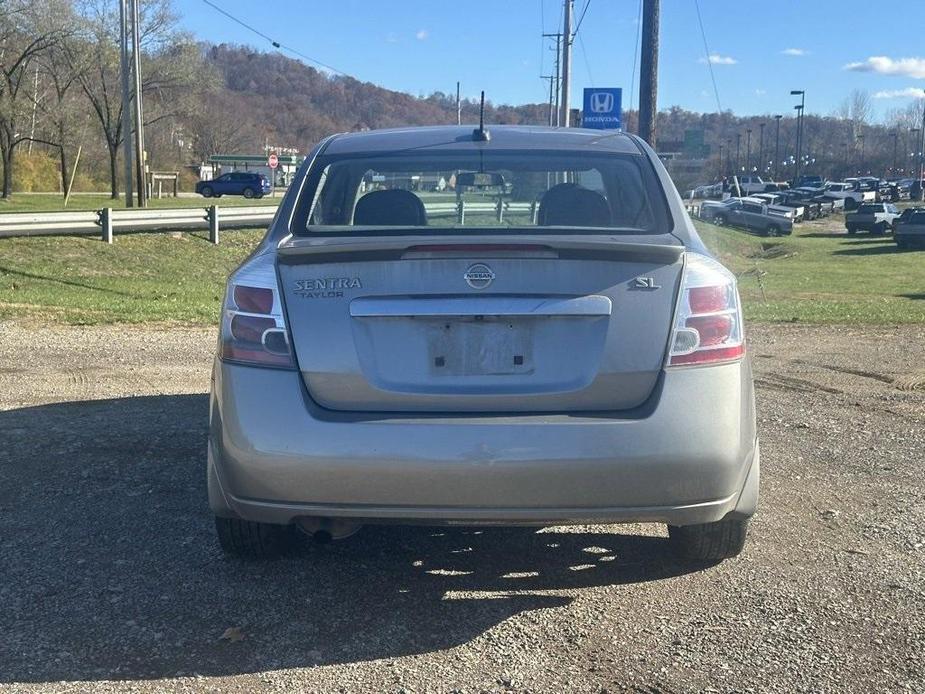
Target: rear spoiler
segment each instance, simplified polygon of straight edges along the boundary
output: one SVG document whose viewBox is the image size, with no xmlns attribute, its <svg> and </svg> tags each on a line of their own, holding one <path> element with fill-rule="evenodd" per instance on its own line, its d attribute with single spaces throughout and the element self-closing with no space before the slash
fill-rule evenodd
<svg viewBox="0 0 925 694">
<path fill-rule="evenodd" d="M 564 259 L 621 259 L 665 263 L 675 263 L 686 249 L 672 234 L 623 236 L 603 235 L 496 234 L 462 235 L 416 235 L 295 237 L 291 236 L 282 240 L 277 249 L 278 261 L 283 264 L 342 262 L 357 262 L 367 260 L 399 260 L 409 257 L 420 257 L 420 253 L 425 252 L 431 257 L 451 257 L 460 255 L 486 257 L 529 256 L 537 253 L 541 257 L 556 257 Z"/>
</svg>

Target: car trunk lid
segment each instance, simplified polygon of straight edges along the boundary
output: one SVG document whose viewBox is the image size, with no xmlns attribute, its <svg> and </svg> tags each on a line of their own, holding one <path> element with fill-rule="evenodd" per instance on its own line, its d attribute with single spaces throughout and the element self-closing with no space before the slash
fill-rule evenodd
<svg viewBox="0 0 925 694">
<path fill-rule="evenodd" d="M 404 236 L 297 238 L 285 241 L 278 250 L 278 269 L 294 348 L 305 385 L 315 401 L 328 409 L 360 411 L 479 411 L 483 412 L 620 410 L 640 406 L 653 391 L 663 364 L 683 264 L 683 248 L 673 235 L 621 236 L 521 236 L 500 235 L 464 237 Z"/>
</svg>

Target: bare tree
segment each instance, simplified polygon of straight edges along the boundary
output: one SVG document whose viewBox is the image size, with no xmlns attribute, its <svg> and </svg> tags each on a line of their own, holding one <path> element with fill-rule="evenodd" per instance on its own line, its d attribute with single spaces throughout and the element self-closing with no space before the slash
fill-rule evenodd
<svg viewBox="0 0 925 694">
<path fill-rule="evenodd" d="M 0 156 L 3 166 L 2 198 L 9 198 L 12 194 L 16 148 L 22 143 L 32 138 L 32 134 L 26 132 L 25 123 L 31 119 L 33 101 L 32 86 L 33 65 L 42 54 L 62 39 L 59 3 L 54 0 L 7 0 L 0 4 Z"/>
<path fill-rule="evenodd" d="M 108 153 L 112 199 L 118 197 L 118 162 L 119 148 L 125 134 L 122 130 L 122 110 L 132 105 L 123 103 L 119 82 L 119 21 L 117 0 L 82 0 L 78 10 L 82 19 L 80 32 L 68 46 L 73 61 L 83 66 L 77 79 L 99 123 Z M 184 97 L 192 83 L 199 52 L 188 36 L 177 30 L 177 19 L 170 0 L 140 0 L 140 16 L 142 92 L 145 97 L 145 127 L 178 114 L 185 104 Z"/>
</svg>

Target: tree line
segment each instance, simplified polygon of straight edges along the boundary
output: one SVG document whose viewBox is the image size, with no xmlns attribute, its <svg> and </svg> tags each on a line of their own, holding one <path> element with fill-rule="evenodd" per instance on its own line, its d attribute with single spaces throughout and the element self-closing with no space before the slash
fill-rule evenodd
<svg viewBox="0 0 925 694">
<path fill-rule="evenodd" d="M 447 124 L 456 122 L 456 96 L 444 92 L 416 96 L 387 89 L 344 75 L 326 73 L 282 54 L 262 52 L 243 46 L 202 42 L 180 28 L 174 0 L 139 0 L 141 47 L 140 57 L 147 163 L 150 170 L 182 171 L 216 153 L 262 153 L 268 145 L 306 152 L 316 141 L 333 132 L 408 125 Z M 89 190 L 107 189 L 114 198 L 119 194 L 123 110 L 133 106 L 123 102 L 120 89 L 119 0 L 0 0 L 0 160 L 3 198 L 26 186 L 26 175 L 40 164 L 47 175 L 41 185 L 67 192 L 77 155 L 81 153 L 76 185 Z M 909 152 L 915 147 L 909 129 L 921 125 L 921 101 L 890 113 L 884 122 L 872 122 L 869 96 L 855 91 L 838 111 L 827 116 L 806 115 L 803 152 L 813 161 L 802 169 L 833 177 L 856 173 L 884 174 L 893 169 L 894 146 L 897 169 L 908 168 Z M 740 118 L 730 112 L 696 113 L 675 107 L 659 112 L 657 130 L 660 144 L 684 141 L 686 131 L 702 130 L 708 164 L 705 175 L 713 177 L 729 174 L 731 144 L 740 135 L 738 172 L 747 167 L 770 175 L 775 123 L 771 115 Z M 549 104 L 504 105 L 486 104 L 487 123 L 546 124 Z M 795 120 L 789 116 L 781 121 L 779 164 L 794 151 Z M 479 103 L 463 100 L 463 122 L 477 122 Z M 751 151 L 746 159 L 745 130 L 752 129 Z M 628 129 L 634 130 L 636 112 L 625 113 Z M 759 158 L 758 132 L 765 122 L 763 150 Z"/>
</svg>

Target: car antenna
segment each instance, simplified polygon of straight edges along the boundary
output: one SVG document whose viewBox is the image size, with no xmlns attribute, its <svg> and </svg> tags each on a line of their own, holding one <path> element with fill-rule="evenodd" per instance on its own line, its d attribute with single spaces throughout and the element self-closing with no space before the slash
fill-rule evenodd
<svg viewBox="0 0 925 694">
<path fill-rule="evenodd" d="M 473 131 L 473 140 L 477 141 L 486 142 L 490 140 L 490 132 L 484 128 L 484 118 L 485 96 L 484 90 L 482 90 L 481 95 L 479 119 L 479 128 L 474 130 Z"/>
</svg>

